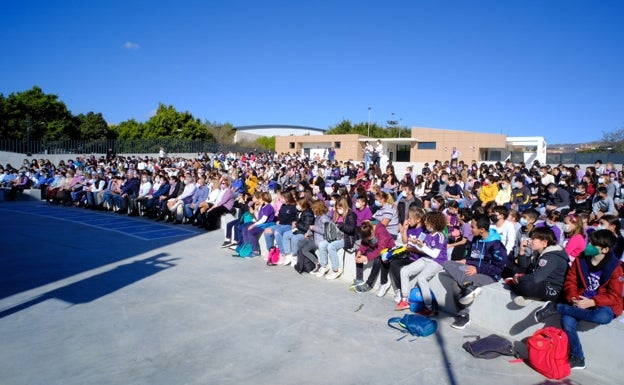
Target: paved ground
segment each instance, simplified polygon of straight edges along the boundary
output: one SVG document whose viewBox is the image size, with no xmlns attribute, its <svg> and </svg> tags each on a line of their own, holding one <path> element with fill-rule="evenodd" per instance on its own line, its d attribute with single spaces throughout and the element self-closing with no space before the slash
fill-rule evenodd
<svg viewBox="0 0 624 385">
<path fill-rule="evenodd" d="M 320 279 L 305 274 L 301 276 L 288 267 L 267 267 L 260 259 L 246 260 L 232 257 L 232 252 L 218 247 L 222 240 L 222 232 L 205 233 L 189 226 L 162 225 L 145 219 L 50 206 L 40 202 L 0 202 L 1 225 L 0 314 L 0 384 L 81 384 L 469 384 L 553 384 L 523 364 L 509 364 L 506 359 L 476 360 L 460 347 L 472 335 L 489 333 L 474 326 L 460 332 L 449 327 L 451 318 L 441 314 L 439 333 L 423 339 L 395 341 L 401 333 L 386 327 L 386 320 L 395 315 L 391 294 L 380 300 L 373 293 L 359 294 L 348 292 L 345 282 Z M 599 376 L 589 369 L 573 373 L 564 384 L 616 384 L 622 382 L 616 371 Z"/>
</svg>

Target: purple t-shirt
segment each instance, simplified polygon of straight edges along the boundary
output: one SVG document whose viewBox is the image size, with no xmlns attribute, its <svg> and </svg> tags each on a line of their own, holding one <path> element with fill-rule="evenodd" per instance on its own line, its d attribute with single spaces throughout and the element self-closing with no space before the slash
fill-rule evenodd
<svg viewBox="0 0 624 385">
<path fill-rule="evenodd" d="M 437 232 L 432 234 L 428 234 L 424 242 L 427 247 L 434 250 L 439 250 L 438 256 L 432 259 L 440 265 L 443 266 L 448 259 L 447 254 L 447 242 L 446 238 L 443 233 Z"/>
<path fill-rule="evenodd" d="M 268 204 L 266 204 L 258 211 L 257 216 L 257 220 L 259 220 L 265 216 L 267 217 L 267 219 L 264 223 L 274 222 L 275 215 L 275 211 L 272 205 Z"/>
</svg>

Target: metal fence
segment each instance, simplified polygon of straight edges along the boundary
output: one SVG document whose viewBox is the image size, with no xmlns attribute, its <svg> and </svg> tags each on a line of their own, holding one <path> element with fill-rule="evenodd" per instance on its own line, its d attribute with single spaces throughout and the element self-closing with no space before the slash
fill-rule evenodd
<svg viewBox="0 0 624 385">
<path fill-rule="evenodd" d="M 548 153 L 546 157 L 546 163 L 553 165 L 562 164 L 566 165 L 585 164 L 585 165 L 589 164 L 593 165 L 597 160 L 601 160 L 603 164 L 610 162 L 617 164 L 624 164 L 624 153 L 616 153 L 604 152 L 602 153 Z"/>
<path fill-rule="evenodd" d="M 54 141 L 38 141 L 0 140 L 0 151 L 28 154 L 106 154 L 110 148 L 117 154 L 137 154 L 158 153 L 161 146 L 169 153 L 201 153 L 205 152 L 212 153 L 233 151 L 234 152 L 243 152 L 256 151 L 252 148 L 239 146 L 232 144 L 222 144 L 203 141 L 168 138 L 163 139 L 117 140 L 110 139 L 106 140 L 76 140 Z"/>
</svg>

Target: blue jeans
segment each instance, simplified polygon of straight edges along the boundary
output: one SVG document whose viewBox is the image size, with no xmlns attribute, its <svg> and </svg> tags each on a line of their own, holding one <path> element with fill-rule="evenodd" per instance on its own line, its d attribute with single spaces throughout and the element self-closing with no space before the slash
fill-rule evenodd
<svg viewBox="0 0 624 385">
<path fill-rule="evenodd" d="M 570 348 L 570 355 L 578 358 L 585 359 L 584 355 L 577 330 L 578 321 L 582 320 L 599 324 L 609 324 L 614 318 L 614 314 L 611 308 L 607 306 L 601 307 L 597 307 L 593 309 L 582 309 L 566 304 L 557 304 L 557 309 L 561 316 L 561 323 L 564 331 L 567 334 Z"/>
<path fill-rule="evenodd" d="M 264 234 L 265 239 L 267 247 L 269 248 L 274 245 L 275 241 L 281 253 L 284 253 L 283 234 L 288 231 L 292 231 L 292 226 L 288 224 L 277 224 L 266 229 Z M 266 232 L 267 230 L 270 232 Z"/>
<path fill-rule="evenodd" d="M 283 253 L 284 255 L 289 254 L 296 255 L 298 251 L 298 242 L 304 238 L 304 234 L 293 234 L 291 230 L 282 233 Z"/>
<path fill-rule="evenodd" d="M 331 263 L 332 271 L 338 271 L 340 267 L 338 258 L 337 251 L 344 248 L 344 239 L 340 239 L 330 243 L 325 240 L 321 241 L 318 246 L 319 254 L 319 261 L 322 267 L 326 267 L 328 263 L 328 256 Z"/>
</svg>

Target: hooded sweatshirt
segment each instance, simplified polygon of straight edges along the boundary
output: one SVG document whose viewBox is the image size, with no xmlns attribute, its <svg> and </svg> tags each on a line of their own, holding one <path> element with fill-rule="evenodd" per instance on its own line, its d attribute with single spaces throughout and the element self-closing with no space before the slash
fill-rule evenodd
<svg viewBox="0 0 624 385">
<path fill-rule="evenodd" d="M 478 274 L 488 275 L 497 281 L 499 280 L 507 258 L 507 254 L 506 249 L 501 240 L 500 236 L 495 229 L 490 229 L 488 237 L 485 240 L 475 236 L 471 245 L 471 249 L 466 258 L 466 264 L 476 267 Z"/>
<path fill-rule="evenodd" d="M 528 269 L 529 273 L 517 278 L 519 283 L 530 283 L 535 284 L 545 282 L 547 289 L 552 295 L 556 295 L 562 290 L 569 264 L 569 257 L 565 250 L 556 244 L 545 248 L 534 263 L 530 265 Z"/>
</svg>

